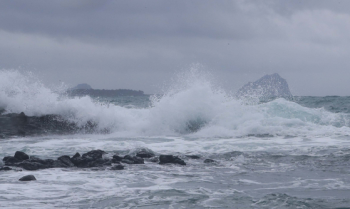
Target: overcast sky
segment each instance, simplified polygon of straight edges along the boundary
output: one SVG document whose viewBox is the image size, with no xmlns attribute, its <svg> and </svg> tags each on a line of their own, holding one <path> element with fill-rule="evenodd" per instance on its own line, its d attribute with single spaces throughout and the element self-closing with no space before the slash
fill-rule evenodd
<svg viewBox="0 0 350 209">
<path fill-rule="evenodd" d="M 147 93 L 157 93 L 162 85 L 179 71 L 189 69 L 193 63 L 198 63 L 213 74 L 223 87 L 233 92 L 249 81 L 253 81 L 267 74 L 278 73 L 288 81 L 290 89 L 294 95 L 350 95 L 350 1 L 346 0 L 267 0 L 261 1 L 253 0 L 219 1 L 195 0 L 157 1 L 158 0 L 122 1 L 92 0 L 12 0 L 0 0 L 0 69 L 16 69 L 33 72 L 49 84 L 63 82 L 73 86 L 79 83 L 88 83 L 94 88 L 114 89 L 123 88 L 143 90 Z"/>
</svg>

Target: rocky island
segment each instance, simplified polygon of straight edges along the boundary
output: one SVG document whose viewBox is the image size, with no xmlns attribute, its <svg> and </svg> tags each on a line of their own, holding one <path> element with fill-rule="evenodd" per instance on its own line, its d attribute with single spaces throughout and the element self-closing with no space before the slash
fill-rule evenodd
<svg viewBox="0 0 350 209">
<path fill-rule="evenodd" d="M 106 97 L 125 96 L 143 96 L 144 92 L 139 90 L 138 92 L 137 90 L 123 89 L 110 90 L 102 89 L 93 89 L 89 84 L 83 83 L 84 84 L 79 84 L 76 86 L 72 88 L 67 90 L 67 94 L 70 96 L 86 96 L 86 95 L 94 97 Z"/>
<path fill-rule="evenodd" d="M 263 99 L 270 98 L 282 97 L 286 98 L 294 96 L 290 93 L 289 87 L 287 81 L 280 76 L 279 74 L 275 73 L 271 75 L 266 75 L 254 82 L 250 82 L 242 87 L 242 88 L 238 90 L 237 95 L 239 98 L 246 97 L 250 97 L 265 98 Z"/>
</svg>

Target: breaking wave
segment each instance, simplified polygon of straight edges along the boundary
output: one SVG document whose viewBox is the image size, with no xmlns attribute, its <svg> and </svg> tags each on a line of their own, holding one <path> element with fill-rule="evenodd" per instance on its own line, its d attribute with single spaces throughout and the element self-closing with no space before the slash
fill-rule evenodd
<svg viewBox="0 0 350 209">
<path fill-rule="evenodd" d="M 96 124 L 96 131 L 106 130 L 110 133 L 116 134 L 120 133 L 138 135 L 178 135 L 187 134 L 208 137 L 212 136 L 237 137 L 251 135 L 280 135 L 285 136 L 350 134 L 350 118 L 348 113 L 333 113 L 321 108 L 310 108 L 302 106 L 297 103 L 280 98 L 266 103 L 253 103 L 237 99 L 212 83 L 209 75 L 193 69 L 176 77 L 173 83 L 161 96 L 151 95 L 149 104 L 146 108 L 127 107 L 106 101 L 102 102 L 88 96 L 71 98 L 64 94 L 65 90 L 61 88 L 54 91 L 44 85 L 35 76 L 12 70 L 0 70 L 0 107 L 3 111 L 2 115 L 13 113 L 23 113 L 28 116 L 58 115 L 66 120 L 79 126 L 84 126 L 87 122 Z"/>
</svg>

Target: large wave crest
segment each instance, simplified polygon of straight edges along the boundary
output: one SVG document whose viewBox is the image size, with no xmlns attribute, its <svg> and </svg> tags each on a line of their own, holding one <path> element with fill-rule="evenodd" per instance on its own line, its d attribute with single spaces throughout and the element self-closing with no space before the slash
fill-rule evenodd
<svg viewBox="0 0 350 209">
<path fill-rule="evenodd" d="M 193 69 L 179 75 L 162 95 L 152 95 L 149 107 L 143 108 L 132 108 L 106 102 L 101 102 L 88 96 L 71 98 L 64 94 L 64 90 L 54 91 L 44 85 L 35 76 L 12 70 L 0 70 L 0 108 L 4 110 L 3 114 L 24 112 L 27 116 L 39 116 L 51 114 L 59 115 L 67 120 L 82 126 L 91 120 L 96 124 L 98 130 L 107 130 L 113 134 L 140 135 L 144 136 L 151 135 L 181 135 L 185 134 L 204 137 L 218 136 L 223 137 L 240 137 L 250 135 L 282 135 L 286 136 L 307 135 L 320 135 L 349 134 L 349 115 L 344 113 L 331 113 L 322 108 L 308 108 L 291 101 L 280 98 L 269 102 L 263 103 L 240 100 L 229 94 L 219 87 L 211 82 L 210 74 Z"/>
</svg>

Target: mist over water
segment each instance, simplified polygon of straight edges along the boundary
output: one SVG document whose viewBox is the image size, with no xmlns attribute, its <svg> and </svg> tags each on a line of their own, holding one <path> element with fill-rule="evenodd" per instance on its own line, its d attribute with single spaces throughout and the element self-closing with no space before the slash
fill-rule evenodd
<svg viewBox="0 0 350 209">
<path fill-rule="evenodd" d="M 66 88 L 60 87 L 53 90 L 42 84 L 33 74 L 7 70 L 0 71 L 0 101 L 1 117 L 11 113 L 23 113 L 28 116 L 58 115 L 80 126 L 92 121 L 97 127 L 96 132 L 68 134 L 48 134 L 23 137 L 19 136 L 2 139 L 0 145 L 1 157 L 13 155 L 15 151 L 23 151 L 32 156 L 53 159 L 63 155 L 71 155 L 77 152 L 83 153 L 95 149 L 100 149 L 108 152 L 107 156 L 117 153 L 121 155 L 134 155 L 139 149 L 148 149 L 157 154 L 167 154 L 178 155 L 187 162 L 186 166 L 171 165 L 167 166 L 146 161 L 144 165 L 127 165 L 124 171 L 81 169 L 64 169 L 54 168 L 35 171 L 9 172 L 0 173 L 0 183 L 4 189 L 0 192 L 0 205 L 10 208 L 33 207 L 106 208 L 236 208 L 321 208 L 344 207 L 350 204 L 349 158 L 350 154 L 350 117 L 348 109 L 350 97 L 296 97 L 288 99 L 279 98 L 268 101 L 237 99 L 235 95 L 221 88 L 218 82 L 213 82 L 210 73 L 192 69 L 177 75 L 161 94 L 132 97 L 127 96 L 111 98 L 69 97 L 65 92 Z M 34 174 L 38 180 L 27 185 L 17 183 L 20 176 Z M 206 158 L 213 159 L 216 163 L 208 164 L 203 162 Z M 191 159 L 187 155 L 198 155 L 200 159 Z M 109 130 L 103 134 L 98 130 Z"/>
</svg>

